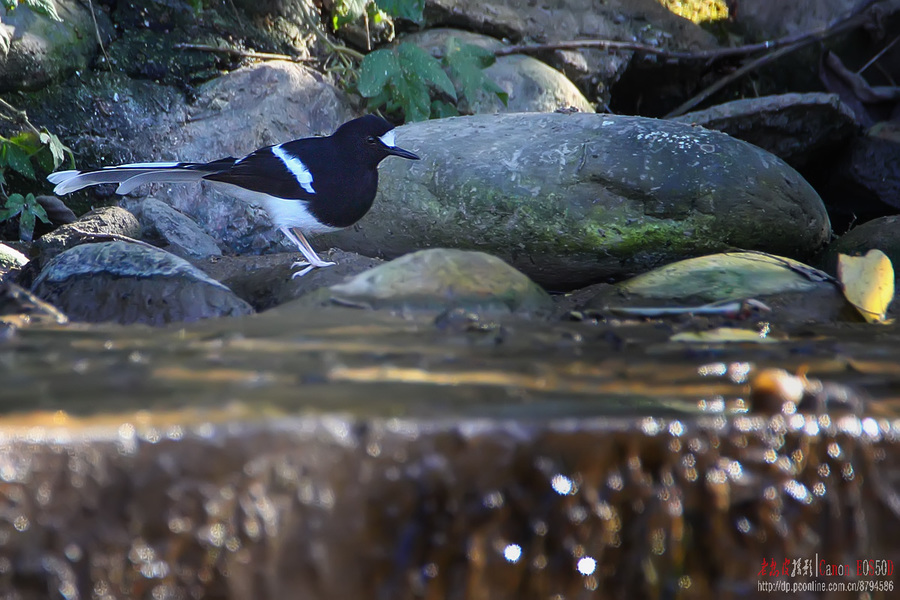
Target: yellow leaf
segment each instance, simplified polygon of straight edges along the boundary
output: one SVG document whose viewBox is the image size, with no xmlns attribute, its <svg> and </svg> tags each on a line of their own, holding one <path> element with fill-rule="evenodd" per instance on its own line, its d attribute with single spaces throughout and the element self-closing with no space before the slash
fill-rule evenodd
<svg viewBox="0 0 900 600">
<path fill-rule="evenodd" d="M 838 260 L 838 278 L 842 284 L 844 296 L 862 315 L 870 323 L 884 323 L 887 310 L 894 296 L 894 273 L 890 259 L 880 250 L 872 249 L 865 256 L 856 257 L 840 254 Z"/>
<path fill-rule="evenodd" d="M 670 337 L 670 341 L 678 342 L 709 343 L 734 342 L 772 343 L 778 341 L 769 337 L 764 333 L 754 330 L 736 328 L 722 327 L 720 328 L 698 332 L 684 332 L 676 334 Z"/>
</svg>

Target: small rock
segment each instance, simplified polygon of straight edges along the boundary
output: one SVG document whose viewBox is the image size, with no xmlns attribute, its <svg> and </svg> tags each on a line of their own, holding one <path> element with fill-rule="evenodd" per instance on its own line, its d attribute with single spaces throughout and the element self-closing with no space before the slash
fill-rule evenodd
<svg viewBox="0 0 900 600">
<path fill-rule="evenodd" d="M 612 308 L 700 306 L 709 303 L 752 299 L 763 303 L 771 312 L 765 312 L 765 321 L 780 324 L 793 324 L 815 322 L 828 322 L 840 319 L 857 320 L 837 285 L 828 280 L 828 275 L 795 260 L 759 253 L 736 252 L 699 257 L 670 264 L 618 284 L 614 290 L 600 289 L 595 297 L 581 302 L 578 308 L 606 310 Z M 752 306 L 748 306 L 741 313 L 752 314 Z"/>
<path fill-rule="evenodd" d="M 115 241 L 76 246 L 56 256 L 42 271 L 35 282 L 32 290 L 42 298 L 58 306 L 74 321 L 133 323 L 156 325 L 215 317 L 247 315 L 253 312 L 252 308 L 227 288 L 177 256 L 146 245 Z"/>
<path fill-rule="evenodd" d="M 131 238 L 139 239 L 141 235 L 141 227 L 135 216 L 125 209 L 115 206 L 108 206 L 95 209 L 83 215 L 77 220 L 69 224 L 63 225 L 35 241 L 34 246 L 38 253 L 37 263 L 41 267 L 48 264 L 54 257 L 68 249 L 83 243 L 103 240 L 103 235 L 110 234 Z"/>
<path fill-rule="evenodd" d="M 147 198 L 136 204 L 135 216 L 139 219 L 143 229 L 143 239 L 165 250 L 188 260 L 198 260 L 214 256 L 221 256 L 222 252 L 214 239 L 204 231 L 189 217 L 154 198 Z"/>
<path fill-rule="evenodd" d="M 300 300 L 303 301 L 343 306 L 399 310 L 417 310 L 441 312 L 458 307 L 477 312 L 500 313 L 545 313 L 552 309 L 553 304 L 548 294 L 523 274 L 511 267 L 500 259 L 484 253 L 449 249 L 431 249 L 410 254 L 364 272 L 346 281 L 318 291 Z"/>
<path fill-rule="evenodd" d="M 816 275 L 816 269 L 790 259 L 758 253 L 737 252 L 698 257 L 667 265 L 623 282 L 619 286 L 623 291 L 645 298 L 676 300 L 696 299 L 703 302 L 719 302 L 787 292 L 807 292 L 816 289 L 826 276 L 817 274 L 814 278 L 804 275 L 803 271 Z"/>
</svg>

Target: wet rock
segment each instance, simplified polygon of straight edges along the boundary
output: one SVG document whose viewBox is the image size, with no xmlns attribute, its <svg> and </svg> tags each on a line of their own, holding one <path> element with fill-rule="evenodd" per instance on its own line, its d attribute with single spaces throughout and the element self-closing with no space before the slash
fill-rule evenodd
<svg viewBox="0 0 900 600">
<path fill-rule="evenodd" d="M 500 86 L 509 96 L 507 105 L 503 105 L 496 95 L 482 90 L 477 98 L 468 100 L 461 108 L 474 113 L 516 112 L 551 112 L 560 108 L 572 107 L 582 112 L 595 112 L 593 107 L 573 83 L 557 70 L 534 58 L 522 55 L 497 57 L 496 63 L 484 70 L 485 75 Z M 443 54 L 448 38 L 455 37 L 465 43 L 472 44 L 492 50 L 502 47 L 502 43 L 497 39 L 460 30 L 438 28 L 408 35 L 403 40 L 417 45 L 436 56 Z"/>
<path fill-rule="evenodd" d="M 718 130 L 758 146 L 778 156 L 795 168 L 802 168 L 821 158 L 823 152 L 833 150 L 840 145 L 846 143 L 857 133 L 859 126 L 851 109 L 842 103 L 837 95 L 821 93 L 792 94 L 745 99 L 724 103 L 705 110 L 693 112 L 671 120 Z"/>
<path fill-rule="evenodd" d="M 828 277 L 809 266 L 786 258 L 755 253 L 736 252 L 699 257 L 677 262 L 654 270 L 621 283 L 619 287 L 627 292 L 647 298 L 655 298 L 679 300 L 696 299 L 706 302 L 717 302 L 785 292 L 810 292 Z"/>
<path fill-rule="evenodd" d="M 97 35 L 108 41 L 112 29 L 109 20 L 104 11 L 95 9 L 96 27 L 89 7 L 73 0 L 58 0 L 53 3 L 61 20 L 57 21 L 48 16 L 37 14 L 24 4 L 12 4 L 16 10 L 0 7 L 0 82 L 0 91 L 31 90 L 39 88 L 79 70 L 86 69 L 98 50 Z"/>
<path fill-rule="evenodd" d="M 832 274 L 837 274 L 838 253 L 854 256 L 865 255 L 869 250 L 876 249 L 880 250 L 886 254 L 896 269 L 900 268 L 900 215 L 895 215 L 877 218 L 855 227 L 830 244 L 818 262 L 822 269 Z"/>
<path fill-rule="evenodd" d="M 318 291 L 301 299 L 299 306 L 314 303 L 318 304 L 381 309 L 443 312 L 449 308 L 460 307 L 477 312 L 498 313 L 544 313 L 552 309 L 552 300 L 544 291 L 525 276 L 497 258 L 485 253 L 446 249 L 432 249 L 412 253 L 385 264 L 366 271 L 343 282 Z"/>
<path fill-rule="evenodd" d="M 331 267 L 315 269 L 302 277 L 291 278 L 294 271 L 291 264 L 304 258 L 298 253 L 281 253 L 256 256 L 222 256 L 194 261 L 194 265 L 233 291 L 236 295 L 249 303 L 259 312 L 300 297 L 321 288 L 342 282 L 348 278 L 383 263 L 381 260 L 339 250 L 318 253 L 325 260 L 338 263 Z"/>
<path fill-rule="evenodd" d="M 0 283 L 9 280 L 14 277 L 19 270 L 29 262 L 29 259 L 19 251 L 4 244 L 0 243 Z"/>
<path fill-rule="evenodd" d="M 150 197 L 138 202 L 133 203 L 134 213 L 142 227 L 143 239 L 177 256 L 190 260 L 198 260 L 214 256 L 221 256 L 222 252 L 213 238 L 200 228 L 192 219 L 155 198 Z"/>
<path fill-rule="evenodd" d="M 63 225 L 52 232 L 41 237 L 33 244 L 38 254 L 37 264 L 42 266 L 64 251 L 80 244 L 102 240 L 108 235 L 121 236 L 137 239 L 141 238 L 141 227 L 135 216 L 127 210 L 114 206 L 97 208 L 85 214 L 77 220 L 69 224 Z"/>
<path fill-rule="evenodd" d="M 755 253 L 736 252 L 699 257 L 677 262 L 654 270 L 623 282 L 614 287 L 608 286 L 596 289 L 592 297 L 580 293 L 577 310 L 614 311 L 619 308 L 630 310 L 636 307 L 696 307 L 715 302 L 725 303 L 750 299 L 763 303 L 765 313 L 759 317 L 780 324 L 826 322 L 837 320 L 858 320 L 836 284 L 827 275 L 805 264 L 782 257 Z M 751 304 L 724 311 L 720 315 L 728 318 L 746 318 L 761 311 Z"/>
<path fill-rule="evenodd" d="M 253 312 L 252 308 L 223 285 L 210 278 L 181 258 L 148 245 L 116 241 L 76 246 L 55 257 L 42 271 L 32 289 L 40 297 L 58 306 L 75 321 L 133 323 L 156 325 L 215 317 L 245 315 Z"/>
<path fill-rule="evenodd" d="M 776 156 L 719 132 L 654 119 L 586 114 L 508 114 L 494 116 L 480 115 L 410 124 L 398 129 L 397 143 L 420 154 L 422 161 L 386 161 L 381 165 L 379 195 L 372 210 L 353 230 L 324 235 L 321 239 L 327 244 L 366 254 L 395 257 L 416 249 L 439 246 L 482 250 L 499 257 L 546 287 L 569 288 L 643 272 L 662 263 L 734 247 L 753 249 L 802 258 L 815 252 L 831 235 L 828 217 L 819 197 L 804 179 Z"/>
</svg>

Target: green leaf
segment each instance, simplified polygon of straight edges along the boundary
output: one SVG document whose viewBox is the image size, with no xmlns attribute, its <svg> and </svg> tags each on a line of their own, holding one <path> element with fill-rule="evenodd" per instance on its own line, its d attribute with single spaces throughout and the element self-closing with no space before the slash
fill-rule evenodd
<svg viewBox="0 0 900 600">
<path fill-rule="evenodd" d="M 424 80 L 432 83 L 435 87 L 457 101 L 457 94 L 452 82 L 443 69 L 439 61 L 419 47 L 410 43 L 404 43 L 399 46 L 400 61 L 403 67 L 414 71 Z"/>
<path fill-rule="evenodd" d="M 0 209 L 0 222 L 7 220 L 21 213 L 25 207 L 25 202 L 24 197 L 20 194 L 11 194 L 8 198 L 4 209 Z"/>
<path fill-rule="evenodd" d="M 9 143 L 17 146 L 28 155 L 32 154 L 43 148 L 39 135 L 31 132 L 22 132 L 10 138 Z"/>
<path fill-rule="evenodd" d="M 505 105 L 508 100 L 508 94 L 498 85 L 484 74 L 483 69 L 496 62 L 492 52 L 474 45 L 461 43 L 457 38 L 451 37 L 448 41 L 445 56 L 445 62 L 449 67 L 462 92 L 463 96 L 470 102 L 474 101 L 481 90 L 485 90 L 496 95 Z"/>
<path fill-rule="evenodd" d="M 425 82 L 416 71 L 403 67 L 401 79 L 395 82 L 398 98 L 403 109 L 406 121 L 420 121 L 429 119 L 431 101 L 427 86 Z"/>
<path fill-rule="evenodd" d="M 5 154 L 7 164 L 13 169 L 29 179 L 35 179 L 35 174 L 29 158 L 29 155 L 18 146 L 9 142 L 5 147 L 6 151 Z"/>
<path fill-rule="evenodd" d="M 25 205 L 28 211 L 32 213 L 36 217 L 46 224 L 50 223 L 49 217 L 45 209 L 37 200 L 33 194 L 29 193 L 25 199 Z"/>
<path fill-rule="evenodd" d="M 374 0 L 379 9 L 391 16 L 409 20 L 420 24 L 423 20 L 424 0 Z"/>
<path fill-rule="evenodd" d="M 362 97 L 373 98 L 385 89 L 389 81 L 399 76 L 400 72 L 400 65 L 398 56 L 393 50 L 382 49 L 371 52 L 364 57 L 360 66 L 360 74 L 357 87 Z"/>
<path fill-rule="evenodd" d="M 46 16 L 56 21 L 62 21 L 57 12 L 53 0 L 24 0 L 23 4 L 36 13 Z"/>
</svg>

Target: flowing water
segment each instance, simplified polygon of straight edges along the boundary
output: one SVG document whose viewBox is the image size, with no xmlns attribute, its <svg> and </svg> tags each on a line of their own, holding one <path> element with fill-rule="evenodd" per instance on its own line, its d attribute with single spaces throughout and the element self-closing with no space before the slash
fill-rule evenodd
<svg viewBox="0 0 900 600">
<path fill-rule="evenodd" d="M 900 328 L 857 325 L 812 326 L 793 332 L 790 340 L 772 344 L 685 344 L 668 341 L 675 325 L 638 322 L 604 323 L 389 316 L 358 310 L 318 311 L 312 324 L 304 313 L 279 309 L 251 317 L 160 329 L 98 325 L 33 326 L 8 333 L 0 345 L 0 596 L 15 598 L 419 598 L 744 597 L 781 584 L 819 598 L 819 585 L 867 586 L 872 597 L 888 597 L 897 577 L 899 521 Z M 767 366 L 805 373 L 829 403 L 793 414 L 756 410 L 748 383 Z"/>
</svg>

